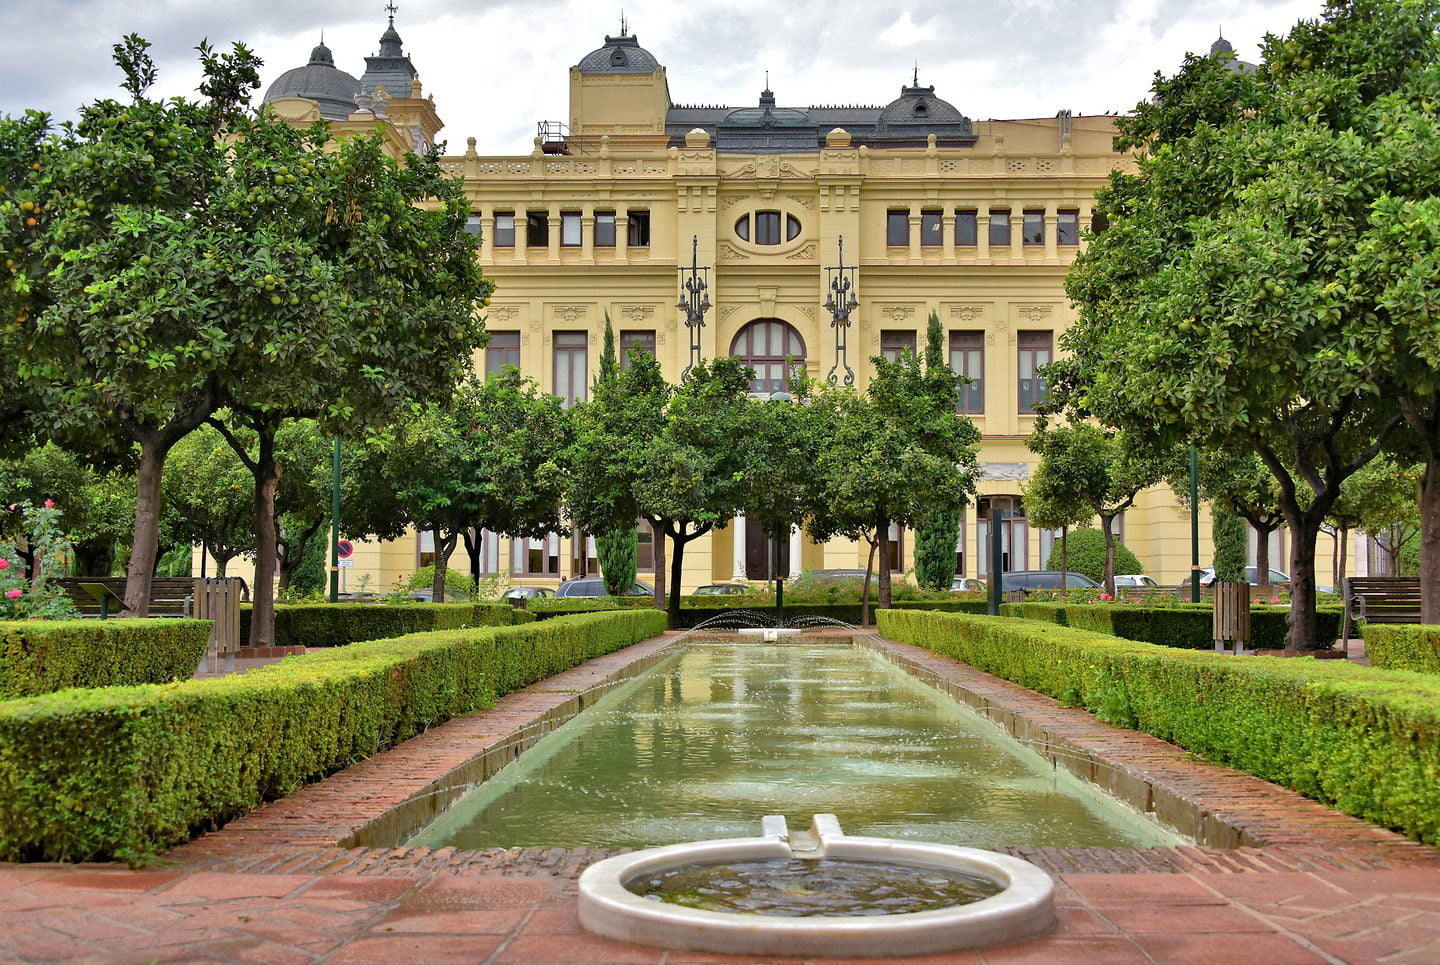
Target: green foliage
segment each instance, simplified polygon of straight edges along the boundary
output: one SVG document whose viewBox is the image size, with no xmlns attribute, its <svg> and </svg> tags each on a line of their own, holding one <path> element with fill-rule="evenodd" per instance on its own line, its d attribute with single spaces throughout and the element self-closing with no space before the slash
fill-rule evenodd
<svg viewBox="0 0 1440 965">
<path fill-rule="evenodd" d="M 228 576 L 228 566 L 237 556 L 253 552 L 256 544 L 254 518 L 254 478 L 217 430 L 207 426 L 190 433 L 171 450 L 165 469 L 166 508 L 163 523 L 164 533 L 170 540 L 188 545 L 202 545 L 215 562 L 215 576 Z"/>
<path fill-rule="evenodd" d="M 1229 582 L 1242 582 L 1246 581 L 1247 547 L 1247 533 L 1245 521 L 1231 511 L 1229 507 L 1217 501 L 1212 504 L 1212 522 L 1213 564 L 1217 580 Z"/>
<path fill-rule="evenodd" d="M 1138 641 L 1175 648 L 1209 650 L 1213 648 L 1213 608 L 1209 605 L 1178 602 L 1164 605 L 1128 604 L 1024 603 L 1002 604 L 1002 615 L 1046 621 Z M 1251 606 L 1251 638 L 1246 649 L 1281 649 L 1285 647 L 1289 608 L 1280 606 Z M 1328 643 L 1338 638 L 1344 610 L 1332 607 L 1319 610 L 1319 639 Z"/>
<path fill-rule="evenodd" d="M 321 529 L 302 542 L 291 542 L 283 562 L 288 565 L 290 573 L 286 588 L 291 593 L 303 595 L 323 592 L 327 587 L 327 550 L 325 530 Z M 303 519 L 288 516 L 282 518 L 282 523 L 288 532 L 300 530 L 304 525 Z M 287 536 L 287 541 L 295 538 Z"/>
<path fill-rule="evenodd" d="M 635 528 L 631 526 L 596 538 L 596 550 L 607 593 L 613 596 L 625 596 L 634 585 L 637 573 L 637 536 Z"/>
<path fill-rule="evenodd" d="M 241 675 L 162 686 L 81 690 L 0 704 L 0 857 L 4 860 L 142 860 L 187 839 L 198 828 L 229 819 L 452 718 L 487 706 L 503 695 L 663 631 L 664 617 L 652 612 L 582 615 L 543 624 L 425 633 L 358 644 L 294 658 Z"/>
<path fill-rule="evenodd" d="M 1414 671 L 1431 674 L 1440 674 L 1440 627 L 1426 625 L 1374 624 L 1364 623 L 1362 627 L 1367 657 L 1371 666 L 1385 669 Z"/>
<path fill-rule="evenodd" d="M 59 525 L 75 557 L 75 575 L 109 576 L 113 567 L 116 544 L 128 540 L 134 521 L 134 482 L 122 472 L 97 470 L 72 452 L 49 442 L 41 446 L 28 448 L 17 458 L 0 462 L 0 503 L 29 502 L 38 506 L 48 499 L 54 500 L 60 508 Z M 6 535 L 25 536 L 16 526 L 24 518 L 13 515 L 4 518 Z"/>
<path fill-rule="evenodd" d="M 1104 535 L 1097 529 L 1087 527 L 1068 532 L 1068 559 L 1070 572 L 1080 573 L 1103 584 L 1106 576 L 1105 541 Z M 1114 548 L 1115 568 L 1114 572 L 1122 574 L 1139 574 L 1144 572 L 1139 561 L 1132 552 L 1117 540 Z M 1045 564 L 1046 569 L 1059 570 L 1061 561 L 1061 548 L 1057 540 Z"/>
<path fill-rule="evenodd" d="M 468 571 L 446 568 L 443 577 L 448 594 L 458 594 L 459 601 L 463 602 L 475 597 L 477 592 L 476 584 Z M 416 570 L 409 578 L 405 585 L 411 590 L 432 588 L 435 580 L 435 568 L 433 564 Z"/>
<path fill-rule="evenodd" d="M 275 646 L 336 647 L 359 642 L 415 633 L 482 626 L 505 626 L 530 621 L 531 617 L 505 603 L 447 603 L 435 604 L 406 602 L 397 604 L 329 603 L 281 604 L 275 608 Z M 241 605 L 241 635 L 247 637 L 252 614 L 252 606 Z"/>
<path fill-rule="evenodd" d="M 184 544 L 174 544 L 160 554 L 156 569 L 156 577 L 167 578 L 190 577 L 194 568 L 194 552 L 191 546 Z"/>
<path fill-rule="evenodd" d="M 1183 747 L 1199 756 L 1288 787 L 1342 811 L 1433 844 L 1440 843 L 1440 783 L 1433 778 L 1440 766 L 1440 682 L 1424 676 L 1362 667 L 1343 662 L 1296 659 L 1248 659 L 1167 648 L 1038 621 L 891 610 L 879 613 L 879 632 L 888 638 L 920 646 L 1059 699 L 1075 701 L 1090 711 L 1122 709 L 1127 725 Z"/>
<path fill-rule="evenodd" d="M 950 589 L 955 574 L 956 558 L 956 547 L 959 535 L 960 511 L 940 509 L 925 515 L 915 533 L 915 575 L 917 583 L 923 588 L 940 591 Z"/>
<path fill-rule="evenodd" d="M 2 510 L 22 520 L 18 528 L 27 534 L 32 573 L 27 577 L 22 560 L 13 540 L 7 539 L 0 540 L 0 620 L 63 618 L 75 615 L 75 609 L 67 594 L 49 584 L 49 580 L 58 568 L 58 555 L 64 545 L 64 538 L 59 529 L 60 510 L 49 500 L 38 507 L 23 502 Z"/>
<path fill-rule="evenodd" d="M 0 700 L 39 695 L 72 688 L 89 688 L 168 683 L 192 677 L 205 654 L 211 628 L 210 622 L 184 619 L 77 619 L 0 622 Z"/>
</svg>

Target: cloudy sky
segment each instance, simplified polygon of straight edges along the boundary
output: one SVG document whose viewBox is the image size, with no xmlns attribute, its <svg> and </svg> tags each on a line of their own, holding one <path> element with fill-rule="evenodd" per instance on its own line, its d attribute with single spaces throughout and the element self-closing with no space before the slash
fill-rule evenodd
<svg viewBox="0 0 1440 965">
<path fill-rule="evenodd" d="M 884 103 L 895 97 L 918 61 L 921 80 L 975 119 L 1050 116 L 1063 107 L 1082 114 L 1125 110 L 1143 95 L 1156 68 L 1172 69 L 1187 50 L 1206 50 L 1221 26 L 1243 59 L 1258 60 L 1258 42 L 1267 31 L 1282 32 L 1298 19 L 1318 15 L 1322 0 L 927 0 L 892 3 L 844 0 L 400 0 L 396 26 L 447 126 L 440 136 L 456 151 L 473 135 L 482 153 L 528 152 L 536 120 L 567 117 L 567 68 L 617 30 L 622 2 L 632 31 L 666 65 L 672 98 L 678 103 L 754 104 L 766 69 L 781 104 Z M 385 25 L 383 0 L 0 0 L 0 113 L 35 107 L 68 117 L 79 103 L 115 92 L 116 73 L 109 60 L 110 45 L 121 35 L 135 31 L 153 42 L 164 94 L 189 93 L 198 81 L 192 46 L 203 37 L 218 45 L 242 40 L 263 56 L 266 85 L 284 70 L 304 63 L 322 30 L 340 68 L 359 76 Z"/>
</svg>

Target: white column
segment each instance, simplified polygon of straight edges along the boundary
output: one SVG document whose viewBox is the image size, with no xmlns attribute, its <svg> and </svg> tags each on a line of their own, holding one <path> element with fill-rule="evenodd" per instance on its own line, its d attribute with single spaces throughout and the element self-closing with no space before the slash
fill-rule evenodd
<svg viewBox="0 0 1440 965">
<path fill-rule="evenodd" d="M 1368 548 L 1369 538 L 1364 533 L 1356 532 L 1353 538 L 1352 558 L 1354 575 L 1358 577 L 1365 577 L 1369 575 L 1368 568 L 1369 559 Z M 1342 588 L 1336 587 L 1337 592 Z"/>
<path fill-rule="evenodd" d="M 802 567 L 801 557 L 802 553 L 802 539 L 800 529 L 793 526 L 789 538 L 789 569 L 788 578 L 792 579 L 797 578 L 801 575 Z"/>
<path fill-rule="evenodd" d="M 733 562 L 733 569 L 732 580 L 743 580 L 747 579 L 746 564 L 746 521 L 744 515 L 737 515 L 732 522 L 733 544 L 732 558 Z"/>
</svg>

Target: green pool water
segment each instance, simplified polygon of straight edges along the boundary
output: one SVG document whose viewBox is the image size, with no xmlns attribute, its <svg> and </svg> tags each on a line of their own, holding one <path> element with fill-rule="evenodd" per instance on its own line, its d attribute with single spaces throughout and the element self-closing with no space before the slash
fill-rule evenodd
<svg viewBox="0 0 1440 965">
<path fill-rule="evenodd" d="M 514 764 L 461 798 L 408 843 L 428 847 L 645 847 L 710 838 L 757 835 L 762 815 L 783 814 L 793 827 L 807 827 L 813 813 L 835 813 L 846 832 L 990 848 L 1001 846 L 1166 846 L 1178 843 L 1175 835 L 1048 762 L 969 709 L 862 647 L 802 643 L 774 645 L 699 642 L 612 693 L 541 741 Z"/>
</svg>

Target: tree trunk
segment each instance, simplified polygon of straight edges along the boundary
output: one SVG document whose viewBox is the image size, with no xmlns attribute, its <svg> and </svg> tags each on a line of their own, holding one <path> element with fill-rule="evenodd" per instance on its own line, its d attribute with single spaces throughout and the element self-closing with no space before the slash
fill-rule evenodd
<svg viewBox="0 0 1440 965">
<path fill-rule="evenodd" d="M 1288 649 L 1303 650 L 1319 649 L 1329 645 L 1328 641 L 1318 641 L 1317 636 L 1315 557 L 1320 525 L 1318 520 L 1312 523 L 1307 521 L 1291 521 L 1292 544 L 1290 564 L 1291 588 L 1291 604 L 1286 645 Z"/>
<path fill-rule="evenodd" d="M 448 570 L 448 563 L 456 545 L 458 534 L 453 533 L 447 537 L 440 528 L 435 528 L 433 532 L 435 554 L 434 573 L 432 583 L 432 600 L 436 603 L 445 603 L 446 577 Z"/>
<path fill-rule="evenodd" d="M 652 523 L 652 530 L 654 574 L 654 604 L 656 609 L 668 609 L 666 584 L 666 559 L 665 546 L 666 534 L 663 528 Z"/>
<path fill-rule="evenodd" d="M 1104 588 L 1106 593 L 1114 598 L 1116 592 L 1115 585 L 1115 540 L 1113 532 L 1113 523 L 1114 517 L 1101 514 L 1101 518 L 1105 543 L 1105 555 Z M 1065 581 L 1062 577 L 1062 587 Z"/>
<path fill-rule="evenodd" d="M 1332 588 L 1339 592 L 1343 586 L 1347 563 L 1347 558 L 1349 526 L 1339 528 L 1339 538 L 1340 542 L 1337 548 L 1338 556 L 1336 567 L 1336 577 L 1332 584 Z"/>
<path fill-rule="evenodd" d="M 275 501 L 281 470 L 275 454 L 275 425 L 264 424 L 257 427 L 258 455 L 254 465 L 255 488 L 255 525 L 256 545 L 254 578 L 252 588 L 252 616 L 248 646 L 265 647 L 274 645 L 274 618 L 275 576 L 277 561 L 277 521 L 275 511 Z"/>
<path fill-rule="evenodd" d="M 1061 526 L 1061 551 L 1062 589 L 1069 578 L 1065 575 L 1069 573 L 1068 559 L 1068 526 Z"/>
<path fill-rule="evenodd" d="M 215 574 L 216 578 L 222 578 L 226 577 L 227 573 L 228 564 L 233 557 L 229 555 L 221 555 L 217 553 L 212 555 L 214 555 L 215 565 Z"/>
<path fill-rule="evenodd" d="M 888 520 L 877 529 L 878 540 L 876 545 L 880 546 L 880 557 L 878 573 L 878 608 L 889 608 L 892 602 L 891 589 L 892 591 L 889 552 L 889 525 Z"/>
<path fill-rule="evenodd" d="M 684 533 L 684 524 L 681 524 L 672 535 L 674 543 L 670 561 L 669 589 L 666 610 L 669 629 L 678 629 L 683 566 L 683 554 L 686 543 L 694 536 L 687 537 Z"/>
<path fill-rule="evenodd" d="M 1262 530 L 1257 527 L 1256 574 L 1256 583 L 1270 585 L 1270 567 L 1269 536 L 1274 530 Z"/>
<path fill-rule="evenodd" d="M 479 529 L 471 527 L 463 530 L 462 534 L 465 548 L 468 558 L 471 578 L 478 591 L 480 579 L 482 541 L 483 537 Z"/>
<path fill-rule="evenodd" d="M 1421 593 L 1421 624 L 1440 624 L 1440 455 L 1432 454 L 1427 459 L 1425 473 L 1422 480 L 1419 505 L 1421 519 L 1419 576 Z"/>
<path fill-rule="evenodd" d="M 163 506 L 162 480 L 166 451 L 154 438 L 141 443 L 141 454 L 136 480 L 135 522 L 130 560 L 127 569 L 126 594 L 126 608 L 133 616 L 147 617 L 154 570 L 158 559 L 159 539 L 159 521 Z"/>
<path fill-rule="evenodd" d="M 869 552 L 867 558 L 865 577 L 862 585 L 861 606 L 861 618 L 862 626 L 871 625 L 869 602 L 869 591 L 871 580 L 871 575 L 873 571 L 877 546 L 874 542 L 870 542 Z"/>
</svg>

